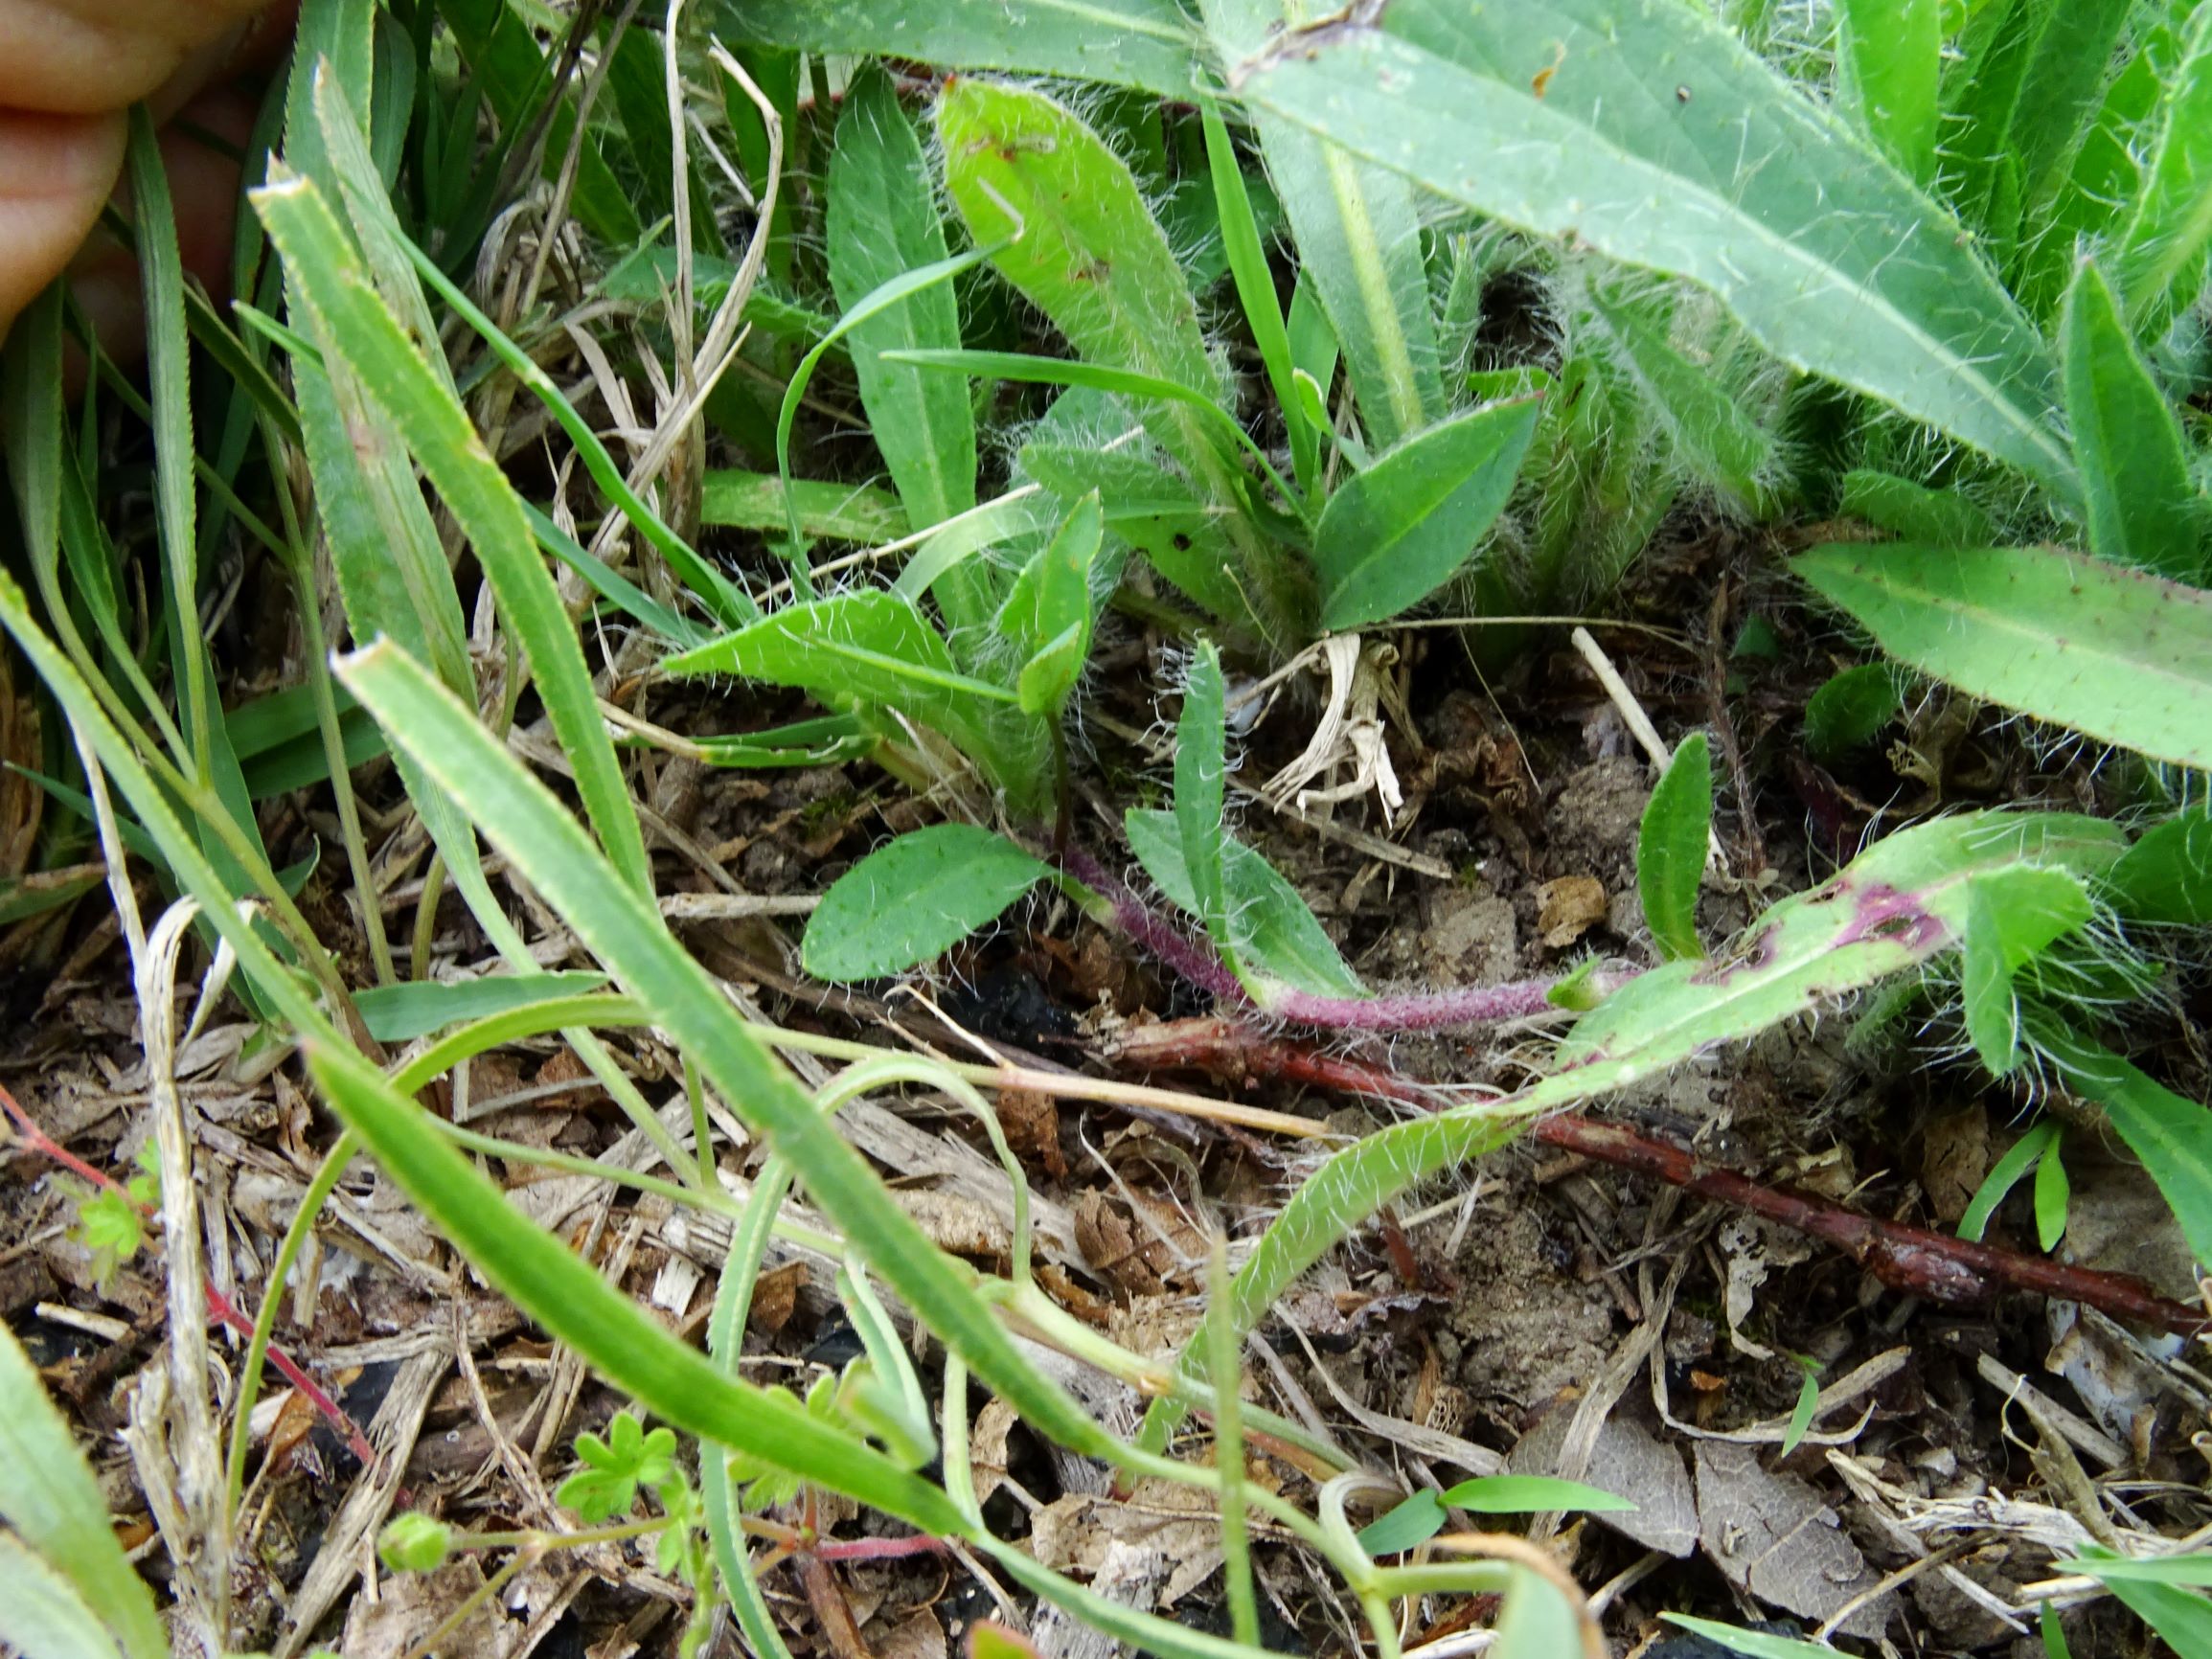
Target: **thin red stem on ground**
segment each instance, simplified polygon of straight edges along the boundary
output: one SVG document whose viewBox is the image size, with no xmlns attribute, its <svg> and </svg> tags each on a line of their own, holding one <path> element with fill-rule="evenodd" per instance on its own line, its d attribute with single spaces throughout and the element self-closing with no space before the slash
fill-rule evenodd
<svg viewBox="0 0 2212 1659">
<path fill-rule="evenodd" d="M 120 1195 L 149 1220 L 159 1213 L 153 1206 L 138 1204 L 124 1185 L 51 1139 L 4 1086 L 0 1086 L 0 1106 L 14 1121 L 28 1147 L 104 1192 Z M 337 1402 L 274 1342 L 266 1350 L 269 1362 L 344 1439 L 363 1466 L 374 1466 L 376 1453 L 365 1435 Z M 212 1282 L 204 1287 L 211 1315 L 219 1323 L 250 1339 L 255 1324 Z M 282 1288 L 271 1286 L 269 1294 L 280 1294 Z"/>
<path fill-rule="evenodd" d="M 1892 1289 L 1952 1307 L 1984 1304 L 2001 1289 L 2020 1290 L 2092 1307 L 2113 1317 L 2191 1336 L 2212 1325 L 2205 1311 L 2166 1298 L 2134 1277 L 2082 1267 L 1859 1213 L 1791 1187 L 1766 1185 L 1674 1145 L 1575 1112 L 1536 1118 L 1528 1132 L 1540 1142 L 1758 1214 L 1836 1246 Z M 1445 1094 L 1376 1062 L 1320 1052 L 1309 1044 L 1274 1037 L 1225 1018 L 1197 1018 L 1135 1028 L 1119 1038 L 1110 1057 L 1145 1070 L 1197 1069 L 1234 1084 L 1268 1079 L 1433 1111 L 1449 1103 Z"/>
</svg>

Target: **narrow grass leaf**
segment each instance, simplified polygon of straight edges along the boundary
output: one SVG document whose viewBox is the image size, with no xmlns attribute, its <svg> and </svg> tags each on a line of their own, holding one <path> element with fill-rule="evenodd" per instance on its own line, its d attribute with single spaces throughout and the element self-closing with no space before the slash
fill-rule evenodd
<svg viewBox="0 0 2212 1659">
<path fill-rule="evenodd" d="M 545 511 L 527 500 L 522 507 L 539 545 L 545 552 L 575 571 L 599 596 L 662 639 L 689 648 L 705 642 L 709 635 L 699 625 L 661 603 L 584 548 Z"/>
<path fill-rule="evenodd" d="M 2039 1618 L 2039 1634 L 2044 1647 L 2044 1659 L 2072 1659 L 2071 1649 L 2065 1638 L 2057 1609 L 2053 1603 L 2046 1602 L 2041 1610 Z"/>
<path fill-rule="evenodd" d="M 1950 219 L 1880 156 L 1744 48 L 1729 29 L 1691 8 L 1605 0 L 1511 0 L 1471 10 L 1451 0 L 1395 0 L 1376 25 L 1358 21 L 1290 38 L 1230 70 L 1244 100 L 1506 223 L 1538 235 L 1569 236 L 1614 260 L 1684 277 L 1712 291 L 1759 343 L 1791 365 L 1830 376 L 2009 462 L 2069 499 L 2076 489 L 2071 459 L 2057 430 L 2054 375 L 2040 334 Z"/>
<path fill-rule="evenodd" d="M 946 261 L 948 252 L 926 158 L 888 72 L 872 64 L 847 85 L 827 179 L 826 242 L 829 276 L 839 306 L 850 311 L 871 291 L 898 276 Z M 908 518 L 919 526 L 940 522 L 975 506 L 976 433 L 972 403 L 958 381 L 883 360 L 882 352 L 901 348 L 956 349 L 962 344 L 957 303 L 950 286 L 937 283 L 878 312 L 851 330 L 848 342 L 872 435 L 888 466 Z"/>
<path fill-rule="evenodd" d="M 1549 1511 L 1572 1512 L 1615 1512 L 1634 1511 L 1638 1506 L 1630 1500 L 1580 1482 L 1541 1476 L 1503 1475 L 1472 1478 L 1448 1489 L 1443 1495 L 1445 1505 L 1477 1514 L 1534 1513 Z"/>
<path fill-rule="evenodd" d="M 1010 0 L 980 11 L 969 0 L 913 0 L 890 10 L 873 0 L 785 0 L 770 8 L 722 0 L 717 11 L 718 30 L 725 39 L 823 54 L 884 57 L 959 69 L 998 69 L 1134 87 L 1171 98 L 1188 97 L 1200 76 L 1194 34 L 1174 0 Z"/>
<path fill-rule="evenodd" d="M 83 1594 L 44 1559 L 33 1553 L 12 1534 L 0 1533 L 0 1641 L 26 1659 L 117 1659 L 115 1641 L 88 1605 Z"/>
<path fill-rule="evenodd" d="M 1806 702 L 1803 729 L 1809 753 L 1825 765 L 1834 763 L 1874 740 L 1902 713 L 1904 675 L 1887 663 L 1869 663 L 1841 670 L 1823 683 Z"/>
<path fill-rule="evenodd" d="M 1294 365 L 1288 334 L 1239 157 L 1217 102 L 1207 98 L 1200 104 L 1208 163 L 1222 242 L 1242 309 L 1285 420 L 1295 479 L 1309 494 L 1318 486 L 1319 441 L 1313 425 L 1301 417 L 1292 380 Z"/>
<path fill-rule="evenodd" d="M 2173 408 L 2135 349 L 2109 289 L 2094 262 L 2083 261 L 2065 298 L 2060 334 L 2067 414 L 2082 481 L 2090 550 L 2103 558 L 2184 581 L 2198 580 L 2204 570 L 2202 504 L 2191 482 L 2186 443 Z"/>
<path fill-rule="evenodd" d="M 2118 1598 L 2178 1655 L 2191 1659 L 2212 1652 L 2212 1600 L 2161 1579 L 2136 1576 L 2126 1571 L 2109 1573 L 2106 1568 L 2134 1565 L 2118 1561 L 2109 1551 L 2087 1547 L 2081 1558 L 2067 1564 L 2102 1579 Z"/>
<path fill-rule="evenodd" d="M 1976 1189 L 1959 1221 L 1957 1231 L 1960 1238 L 1976 1242 L 1980 1241 L 1996 1208 L 2018 1184 L 2057 1143 L 2057 1124 L 2047 1121 L 2039 1124 L 1999 1157 Z"/>
<path fill-rule="evenodd" d="M 635 812 L 602 717 L 580 642 L 540 556 L 520 501 L 462 410 L 370 286 L 346 239 L 310 182 L 285 174 L 255 193 L 255 201 L 299 293 L 371 396 L 406 433 L 424 470 L 471 539 L 513 635 L 527 654 L 541 698 L 568 757 L 586 812 L 622 878 L 639 891 L 650 890 L 650 872 Z"/>
<path fill-rule="evenodd" d="M 1404 1500 L 1355 1534 L 1362 1548 L 1373 1557 L 1402 1553 L 1424 1543 L 1440 1533 L 1449 1517 L 1435 1491 L 1423 1489 Z"/>
<path fill-rule="evenodd" d="M 1671 1612 L 1660 1615 L 1665 1621 L 1730 1652 L 1745 1655 L 1749 1659 L 1836 1659 L 1837 1649 L 1822 1644 L 1743 1629 L 1708 1620 Z"/>
<path fill-rule="evenodd" d="M 2100 896 L 2125 920 L 2193 927 L 2212 922 L 2212 811 L 2201 807 L 2176 815 L 2143 833 L 2108 874 Z"/>
<path fill-rule="evenodd" d="M 1265 1003 L 1270 983 L 1329 999 L 1363 997 L 1371 994 L 1344 960 L 1297 890 L 1261 853 L 1231 836 L 1222 836 L 1222 881 L 1227 905 L 1233 961 L 1248 972 L 1247 987 Z M 1132 808 L 1125 815 L 1125 829 L 1138 861 L 1170 900 L 1193 916 L 1204 920 L 1185 864 L 1176 815 L 1159 809 Z"/>
<path fill-rule="evenodd" d="M 2188 28 L 2182 61 L 2162 100 L 2161 123 L 2140 188 L 2118 233 L 2113 275 L 2130 321 L 2141 339 L 2156 338 L 2177 307 L 2186 304 L 2200 284 L 2208 246 L 2212 246 L 2212 11 L 2199 6 Z"/>
<path fill-rule="evenodd" d="M 1873 141 L 1908 176 L 1925 186 L 1934 176 L 1943 37 L 1940 0 L 1843 0 L 1836 10 L 1838 28 L 1837 72 L 1838 100 Z"/>
<path fill-rule="evenodd" d="M 1801 555 L 1791 567 L 1826 599 L 1853 615 L 1893 657 L 1973 694 L 2160 759 L 2201 768 L 2212 764 L 2212 594 L 2073 554 L 2033 548 L 1951 550 L 1900 543 L 1875 547 L 1831 544 Z"/>
<path fill-rule="evenodd" d="M 1535 430 L 1540 407 L 1534 399 L 1474 411 L 1421 431 L 1339 486 L 1327 504 L 1315 532 L 1314 563 L 1322 581 L 1322 624 L 1330 630 L 1352 630 L 1392 619 L 1438 590 L 1471 556 L 1509 499 Z"/>
<path fill-rule="evenodd" d="M 1905 540 L 1946 547 L 1986 546 L 1994 542 L 1995 532 L 1990 516 L 1957 491 L 1934 489 L 1895 474 L 1870 469 L 1855 469 L 1845 474 L 1840 483 L 1839 511 L 1888 531 Z"/>
<path fill-rule="evenodd" d="M 308 1050 L 308 1062 L 318 1087 L 408 1195 L 487 1279 L 547 1329 L 657 1417 L 707 1441 L 856 1497 L 928 1532 L 965 1533 L 966 1521 L 941 1491 L 850 1435 L 809 1415 L 795 1399 L 733 1378 L 649 1316 L 588 1263 L 515 1209 L 487 1176 L 422 1121 L 422 1113 L 353 1052 L 318 1042 Z"/>
<path fill-rule="evenodd" d="M 1712 809 L 1712 784 L 1709 746 L 1703 733 L 1694 733 L 1681 743 L 1649 800 L 1640 825 L 1636 865 L 1638 887 L 1646 920 L 1664 958 L 1696 958 L 1702 954 L 1696 928 L 1696 905 L 1705 862 Z"/>
<path fill-rule="evenodd" d="M 395 649 L 371 648 L 341 664 L 341 678 L 397 741 L 410 747 L 623 986 L 652 1008 L 656 1024 L 699 1066 L 705 1080 L 790 1163 L 816 1204 L 924 1325 L 956 1352 L 1036 1429 L 1088 1456 L 1110 1456 L 1117 1444 L 1064 1391 L 1038 1374 L 972 1289 L 972 1274 L 933 1246 L 861 1158 L 739 1018 L 721 989 L 672 936 L 649 898 L 621 882 L 554 796 L 481 727 L 471 715 Z M 957 1517 L 942 1530 L 963 1532 Z"/>
<path fill-rule="evenodd" d="M 1817 1410 L 1820 1391 L 1816 1367 L 1801 1358 L 1799 1362 L 1803 1369 L 1797 1398 L 1780 1444 L 1780 1455 L 1786 1458 L 1796 1449 L 1810 1430 Z"/>
<path fill-rule="evenodd" d="M 839 984 L 888 976 L 928 961 L 991 921 L 1050 872 L 1042 862 L 995 833 L 966 824 L 943 824 L 905 833 L 865 857 L 833 882 L 810 919 L 802 944 L 802 961 L 809 974 Z"/>
<path fill-rule="evenodd" d="M 482 1020 L 549 1003 L 566 1003 L 604 987 L 604 975 L 581 970 L 525 975 L 493 975 L 457 981 L 422 981 L 376 987 L 356 993 L 355 1005 L 372 1035 L 381 1042 L 400 1044 L 454 1025 Z"/>
<path fill-rule="evenodd" d="M 2212 1588 L 2212 1555 L 2199 1551 L 2179 1555 L 2132 1557 L 2107 1557 L 2102 1555 L 2067 1563 L 2082 1572 L 2109 1584 L 2123 1581 L 2162 1583 L 2196 1588 Z"/>
<path fill-rule="evenodd" d="M 2050 1054 L 2070 1087 L 2104 1109 L 2109 1120 L 2158 1186 L 2199 1261 L 2212 1265 L 2212 1110 L 2157 1083 L 2127 1060 L 2097 1044 L 2067 1032 L 2038 1031 L 2039 1045 Z"/>
<path fill-rule="evenodd" d="M 127 1559 L 108 1520 L 108 1505 L 68 1425 L 46 1394 L 34 1367 L 11 1330 L 0 1329 L 0 1516 L 14 1533 L 9 1543 L 19 1541 L 26 1559 L 40 1561 L 67 1589 L 98 1608 L 111 1655 L 118 1642 L 128 1659 L 162 1659 L 171 1649 L 148 1590 Z M 18 1582 L 17 1593 L 28 1593 L 29 1585 Z"/>
</svg>

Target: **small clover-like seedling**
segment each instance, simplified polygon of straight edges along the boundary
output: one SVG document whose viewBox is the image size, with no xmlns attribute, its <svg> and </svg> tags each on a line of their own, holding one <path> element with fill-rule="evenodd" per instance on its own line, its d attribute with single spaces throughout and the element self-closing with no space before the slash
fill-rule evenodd
<svg viewBox="0 0 2212 1659">
<path fill-rule="evenodd" d="M 772 1510 L 795 1500 L 803 1483 L 798 1476 L 734 1452 L 727 1454 L 726 1470 L 731 1481 L 744 1484 L 743 1508 L 755 1511 Z M 846 1427 L 847 1420 L 839 1399 L 840 1382 L 837 1376 L 826 1374 L 814 1380 L 806 1397 L 805 1408 L 809 1416 L 825 1424 Z M 789 1399 L 793 1398 L 788 1390 L 778 1388 L 770 1391 Z"/>
<path fill-rule="evenodd" d="M 69 1237 L 93 1255 L 96 1280 L 104 1290 L 121 1265 L 134 1259 L 146 1240 L 146 1213 L 159 1206 L 158 1150 L 150 1140 L 142 1145 L 135 1157 L 141 1170 L 121 1190 L 108 1186 L 82 1197 Z"/>
<path fill-rule="evenodd" d="M 596 1524 L 630 1512 L 640 1486 L 659 1490 L 674 1472 L 674 1431 L 662 1426 L 647 1434 L 636 1416 L 625 1411 L 612 1418 L 605 1440 L 587 1431 L 577 1437 L 576 1453 L 587 1466 L 567 1478 L 556 1492 L 556 1503 L 574 1511 L 587 1523 Z"/>
</svg>

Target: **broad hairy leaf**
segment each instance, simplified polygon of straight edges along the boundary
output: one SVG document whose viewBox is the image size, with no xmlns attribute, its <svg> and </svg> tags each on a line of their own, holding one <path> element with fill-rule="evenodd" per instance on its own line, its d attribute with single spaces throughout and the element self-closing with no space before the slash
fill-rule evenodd
<svg viewBox="0 0 2212 1659">
<path fill-rule="evenodd" d="M 1906 540 L 1950 547 L 1989 545 L 1995 532 L 1988 515 L 1957 491 L 1932 489 L 1895 474 L 1873 469 L 1854 469 L 1842 477 L 1838 508 L 1842 513 L 1863 519 Z"/>
<path fill-rule="evenodd" d="M 2060 936 L 2083 926 L 2091 917 L 2093 908 L 2081 877 L 2065 870 L 2019 868 L 1985 874 L 1971 883 L 1961 977 L 1961 992 L 1969 1034 L 1981 1060 L 1994 1075 L 2005 1076 L 2021 1060 L 2014 989 L 2015 975 Z"/>
<path fill-rule="evenodd" d="M 1011 0 L 981 9 L 969 0 L 911 0 L 891 8 L 871 0 L 782 0 L 771 6 L 721 0 L 715 12 L 717 31 L 723 39 L 824 54 L 880 56 L 957 69 L 1000 69 L 1135 87 L 1166 97 L 1188 97 L 1197 80 L 1196 40 L 1175 0 Z"/>
<path fill-rule="evenodd" d="M 1228 924 L 1234 964 L 1243 969 L 1246 988 L 1266 1007 L 1270 984 L 1331 998 L 1364 997 L 1370 993 L 1344 961 L 1296 889 L 1257 851 L 1224 833 L 1221 850 L 1222 880 L 1229 909 Z M 1195 917 L 1201 914 L 1184 861 L 1174 814 L 1160 809 L 1133 808 L 1125 815 L 1125 829 L 1137 860 L 1171 901 Z"/>
<path fill-rule="evenodd" d="M 1664 958 L 1695 958 L 1702 955 L 1696 925 L 1697 898 L 1704 869 L 1712 811 L 1712 778 L 1708 741 L 1702 733 L 1693 733 L 1679 746 L 1649 800 L 1640 824 L 1636 863 L 1638 888 L 1646 920 Z"/>
<path fill-rule="evenodd" d="M 2057 431 L 2054 375 L 2041 337 L 1953 222 L 1891 166 L 1695 8 L 1615 0 L 1507 0 L 1474 9 L 1448 0 L 1394 0 L 1374 25 L 1356 20 L 1298 34 L 1231 68 L 1232 86 L 1249 102 L 1477 210 L 1537 235 L 1570 236 L 1613 259 L 1687 278 L 1713 292 L 1756 341 L 1789 363 L 1836 379 L 2008 462 L 2071 498 L 2073 464 Z"/>
<path fill-rule="evenodd" d="M 1419 432 L 1343 483 L 1332 494 L 1316 528 L 1313 561 L 1322 582 L 1322 624 L 1329 630 L 1354 629 L 1391 619 L 1436 591 L 1468 560 L 1508 501 L 1536 427 L 1540 405 L 1532 399 L 1472 411 Z"/>
<path fill-rule="evenodd" d="M 1100 496 L 1106 529 L 1134 546 L 1160 576 L 1214 616 L 1234 615 L 1242 602 L 1233 577 L 1237 553 L 1227 534 L 1222 508 L 1197 499 L 1187 480 L 1145 454 L 1033 440 L 1020 450 L 1020 465 L 1030 477 L 1065 500 L 1074 501 L 1094 490 Z"/>
<path fill-rule="evenodd" d="M 792 480 L 789 497 L 804 535 L 855 542 L 890 541 L 907 535 L 910 517 L 898 499 L 874 487 L 810 480 Z M 775 476 L 738 469 L 714 469 L 703 475 L 701 524 L 768 531 L 784 529 L 787 518 L 781 483 Z"/>
<path fill-rule="evenodd" d="M 115 1642 L 88 1603 L 84 1595 L 45 1559 L 33 1553 L 11 1534 L 0 1533 L 0 1643 L 26 1659 L 116 1659 Z"/>
<path fill-rule="evenodd" d="M 1942 40 L 1941 5 L 1935 0 L 1844 0 L 1836 7 L 1838 100 L 1874 142 L 1908 175 L 1925 186 L 1935 169 Z"/>
<path fill-rule="evenodd" d="M 840 308 L 850 309 L 884 282 L 949 257 L 926 159 L 887 71 L 870 65 L 846 87 L 827 184 L 826 234 L 829 273 Z M 881 352 L 901 348 L 956 349 L 962 344 L 957 303 L 950 285 L 939 284 L 919 291 L 851 330 L 848 341 L 872 435 L 891 472 L 909 522 L 926 527 L 975 506 L 976 443 L 973 407 L 959 381 L 882 360 Z"/>
<path fill-rule="evenodd" d="M 1244 494 L 1233 420 L 1225 443 L 1220 409 L 1222 389 L 1199 330 L 1196 307 L 1179 266 L 1129 168 L 1080 117 L 1040 91 L 961 78 L 948 85 L 937 104 L 936 122 L 949 193 L 976 242 L 996 245 L 993 266 L 1048 317 L 1087 364 L 1131 371 L 1184 389 L 1186 398 L 1140 405 L 1148 431 L 1217 503 L 1235 503 Z M 1304 633 L 1303 608 L 1288 563 L 1232 517 L 1243 602 L 1225 620 L 1258 622 L 1263 632 L 1285 640 Z"/>
<path fill-rule="evenodd" d="M 967 824 L 944 824 L 907 832 L 863 858 L 832 884 L 809 920 L 802 943 L 802 962 L 810 975 L 837 983 L 883 977 L 928 961 L 992 920 L 1049 872 L 1044 864 L 1001 836 Z"/>
<path fill-rule="evenodd" d="M 2201 768 L 2212 763 L 2212 594 L 2078 555 L 2036 548 L 1947 549 L 1895 542 L 1879 546 L 1836 544 L 1813 549 L 1791 562 L 1796 574 L 1864 625 L 1888 653 L 1970 693 L 2162 759 Z"/>
<path fill-rule="evenodd" d="M 2163 119 L 2139 190 L 2119 231 L 2113 263 L 2116 284 L 2131 323 L 2142 338 L 2155 337 L 2175 308 L 2195 292 L 2212 239 L 2212 9 L 2199 7 L 2189 27 L 2180 65 L 2163 98 Z"/>
<path fill-rule="evenodd" d="M 1625 365 L 1665 421 L 1674 443 L 1700 480 L 1753 512 L 1761 511 L 1770 493 L 1766 481 L 1773 461 L 1775 441 L 1724 382 L 1716 378 L 1711 364 L 1694 361 L 1674 345 L 1664 314 L 1652 315 L 1653 307 L 1616 301 L 1592 293 L 1591 302 L 1619 345 Z"/>
<path fill-rule="evenodd" d="M 2180 925 L 2201 925 L 2212 921 L 2212 811 L 2200 807 L 2178 814 L 2145 831 L 2107 874 L 2101 895 L 2124 920 Z"/>
<path fill-rule="evenodd" d="M 2105 280 L 2093 262 L 2083 261 L 2066 294 L 2060 334 L 2067 414 L 2086 504 L 2089 547 L 2100 557 L 2184 581 L 2197 580 L 2203 573 L 2203 510 L 2190 478 L 2185 440 L 2174 411 L 2139 355 Z"/>
<path fill-rule="evenodd" d="M 1805 705 L 1804 729 L 1807 747 L 1815 760 L 1830 764 L 1872 741 L 1902 711 L 1904 675 L 1893 665 L 1870 662 L 1838 671 L 1815 690 Z"/>
</svg>

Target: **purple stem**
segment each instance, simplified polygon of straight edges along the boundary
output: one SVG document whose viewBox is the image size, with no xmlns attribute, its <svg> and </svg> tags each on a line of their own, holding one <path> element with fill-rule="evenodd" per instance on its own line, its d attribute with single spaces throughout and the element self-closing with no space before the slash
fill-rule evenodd
<svg viewBox="0 0 2212 1659">
<path fill-rule="evenodd" d="M 1547 977 L 1488 987 L 1359 998 L 1332 997 L 1295 990 L 1282 990 L 1265 1011 L 1311 1027 L 1378 1034 L 1406 1033 L 1517 1019 L 1553 1011 L 1547 994 L 1562 981 Z M 1153 912 L 1130 889 L 1083 850 L 1070 846 L 1063 859 L 1071 875 L 1108 899 L 1116 923 L 1126 935 L 1186 980 L 1232 1007 L 1250 1008 L 1253 1003 L 1241 983 L 1215 956 Z M 1593 976 L 1590 989 L 1600 996 L 1637 976 L 1642 969 L 1604 971 Z"/>
</svg>

